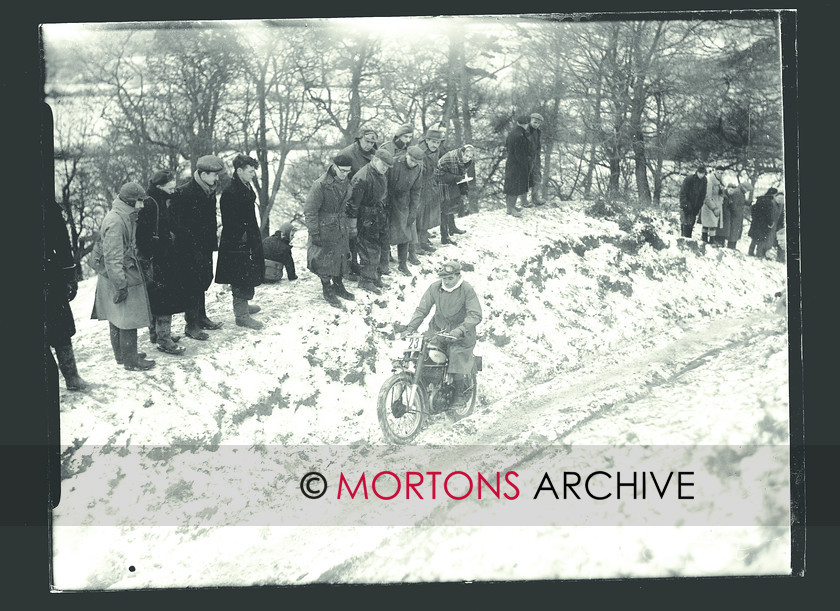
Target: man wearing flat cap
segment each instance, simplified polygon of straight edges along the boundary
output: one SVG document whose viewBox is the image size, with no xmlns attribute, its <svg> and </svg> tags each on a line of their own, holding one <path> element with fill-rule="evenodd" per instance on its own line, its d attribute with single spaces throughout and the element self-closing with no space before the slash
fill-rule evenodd
<svg viewBox="0 0 840 611">
<path fill-rule="evenodd" d="M 450 261 L 443 264 L 438 270 L 439 279 L 433 282 L 424 293 L 408 324 L 404 326 L 395 323 L 395 331 L 401 335 L 416 332 L 434 306 L 435 312 L 425 333 L 426 337 L 445 344 L 449 359 L 448 372 L 454 375 L 455 396 L 454 405 L 464 405 L 469 389 L 465 388 L 466 375 L 472 371 L 474 364 L 473 352 L 476 341 L 476 326 L 482 319 L 481 305 L 473 287 L 461 277 L 461 265 L 456 261 Z M 454 337 L 454 341 L 436 337 L 441 332 Z"/>
<path fill-rule="evenodd" d="M 369 164 L 364 167 L 351 179 L 349 197 L 346 205 L 347 215 L 356 221 L 360 275 L 359 288 L 375 294 L 380 294 L 380 289 L 385 286 L 381 279 L 381 265 L 383 258 L 387 263 L 388 253 L 382 253 L 382 245 L 387 244 L 388 218 L 386 212 L 387 182 L 385 174 L 395 164 L 391 152 L 380 149 L 376 153 Z"/>
<path fill-rule="evenodd" d="M 529 139 L 531 146 L 531 155 L 532 159 L 530 180 L 531 194 L 533 205 L 542 205 L 546 202 L 541 198 L 540 191 L 542 183 L 541 166 L 541 126 L 544 120 L 541 114 L 535 112 L 530 114 L 530 120 L 528 128 Z"/>
<path fill-rule="evenodd" d="M 195 340 L 206 340 L 210 337 L 204 330 L 217 330 L 223 325 L 208 319 L 205 307 L 205 292 L 210 286 L 214 278 L 212 255 L 218 248 L 216 195 L 220 173 L 225 169 L 222 160 L 214 155 L 204 155 L 197 160 L 196 169 L 190 181 L 178 188 L 173 195 L 171 211 L 175 251 L 183 266 L 185 276 L 184 280 L 186 335 Z"/>
<path fill-rule="evenodd" d="M 341 150 L 338 154 L 350 157 L 350 171 L 347 177 L 348 182 L 358 172 L 369 163 L 378 148 L 378 133 L 370 128 L 363 128 L 358 133 L 353 143 Z M 360 273 L 358 258 L 357 237 L 351 233 L 349 240 L 349 273 L 357 277 Z"/>
<path fill-rule="evenodd" d="M 466 144 L 461 147 L 447 152 L 440 157 L 434 171 L 434 177 L 441 201 L 441 215 L 440 220 L 441 232 L 441 245 L 456 244 L 449 235 L 464 232 L 456 227 L 454 218 L 468 194 L 469 186 L 475 175 L 473 159 L 475 150 L 473 144 Z"/>
<path fill-rule="evenodd" d="M 91 255 L 93 268 L 97 271 L 96 293 L 91 319 L 108 320 L 112 345 L 116 361 L 130 371 L 147 370 L 155 366 L 155 361 L 145 359 L 146 354 L 137 352 L 137 329 L 147 327 L 153 322 L 145 279 L 136 247 L 137 200 L 146 199 L 146 193 L 140 184 L 131 182 L 123 185 L 110 210 L 103 219 L 100 229 L 100 236 Z"/>
<path fill-rule="evenodd" d="M 396 131 L 391 141 L 383 144 L 381 148 L 390 151 L 395 159 L 395 161 L 406 155 L 407 150 L 412 140 L 414 129 L 411 125 L 406 124 L 400 126 Z"/>
<path fill-rule="evenodd" d="M 392 244 L 397 246 L 399 272 L 406 276 L 412 275 L 407 266 L 410 243 L 417 243 L 416 219 L 420 201 L 424 156 L 423 150 L 418 146 L 410 146 L 402 157 L 397 159 L 387 175 L 388 188 L 387 207 L 389 218 L 389 244 L 385 247 L 388 254 Z"/>
</svg>

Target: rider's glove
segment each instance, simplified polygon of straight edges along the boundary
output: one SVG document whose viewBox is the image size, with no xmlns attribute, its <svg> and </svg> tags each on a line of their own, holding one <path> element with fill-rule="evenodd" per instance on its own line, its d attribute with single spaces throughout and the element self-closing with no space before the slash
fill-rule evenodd
<svg viewBox="0 0 840 611">
<path fill-rule="evenodd" d="M 456 328 L 450 332 L 450 335 L 454 336 L 455 338 L 459 339 L 463 338 L 465 334 L 464 330 L 460 328 Z"/>
</svg>

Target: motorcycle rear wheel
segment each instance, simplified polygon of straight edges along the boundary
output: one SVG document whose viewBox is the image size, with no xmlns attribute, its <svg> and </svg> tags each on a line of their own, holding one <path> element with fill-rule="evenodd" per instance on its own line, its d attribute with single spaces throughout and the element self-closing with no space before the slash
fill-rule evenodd
<svg viewBox="0 0 840 611">
<path fill-rule="evenodd" d="M 455 409 L 455 408 L 447 410 L 446 414 L 450 421 L 455 422 L 467 417 L 473 413 L 477 398 L 477 376 L 475 370 L 467 376 L 466 381 L 467 386 L 471 385 L 472 389 L 468 399 L 465 403 L 463 407 Z"/>
<path fill-rule="evenodd" d="M 409 406 L 409 395 L 413 380 L 408 374 L 395 374 L 388 378 L 383 384 L 379 392 L 377 400 L 377 413 L 380 426 L 387 441 L 399 444 L 408 444 L 416 437 L 426 420 L 427 404 L 425 390 L 419 386 Z"/>
</svg>

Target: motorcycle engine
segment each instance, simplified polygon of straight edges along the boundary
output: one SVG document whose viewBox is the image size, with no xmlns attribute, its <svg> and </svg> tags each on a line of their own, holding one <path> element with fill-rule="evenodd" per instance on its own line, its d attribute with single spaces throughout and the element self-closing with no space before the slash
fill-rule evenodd
<svg viewBox="0 0 840 611">
<path fill-rule="evenodd" d="M 430 399 L 430 403 L 433 413 L 443 412 L 449 408 L 453 390 L 451 386 L 445 384 L 445 386 L 437 388 L 432 392 Z"/>
</svg>

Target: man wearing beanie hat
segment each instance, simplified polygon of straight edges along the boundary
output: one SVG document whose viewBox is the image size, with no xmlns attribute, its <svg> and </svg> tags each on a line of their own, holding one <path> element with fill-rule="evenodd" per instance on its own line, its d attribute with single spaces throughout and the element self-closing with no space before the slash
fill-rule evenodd
<svg viewBox="0 0 840 611">
<path fill-rule="evenodd" d="M 506 213 L 516 217 L 521 217 L 520 209 L 515 204 L 520 197 L 523 201 L 523 206 L 528 207 L 527 198 L 532 166 L 532 152 L 528 133 L 529 119 L 528 115 L 522 115 L 516 118 L 516 124 L 510 131 L 506 140 L 506 146 L 507 158 L 505 164 L 505 170 L 503 190 L 506 200 Z"/>
<path fill-rule="evenodd" d="M 476 326 L 482 319 L 481 304 L 473 287 L 462 278 L 460 264 L 456 261 L 447 261 L 438 270 L 439 279 L 433 282 L 424 293 L 408 324 L 404 326 L 395 323 L 395 331 L 401 335 L 416 332 L 434 306 L 435 312 L 424 335 L 435 342 L 444 343 L 449 359 L 447 372 L 453 374 L 454 392 L 453 406 L 462 406 L 473 389 L 465 387 L 466 375 L 472 372 L 474 367 L 473 349 L 476 343 Z M 437 337 L 438 332 L 456 337 L 452 340 Z"/>
<path fill-rule="evenodd" d="M 352 180 L 356 173 L 369 163 L 377 149 L 378 135 L 376 131 L 370 128 L 363 128 L 357 135 L 353 143 L 341 150 L 338 154 L 349 156 L 351 160 L 351 169 L 347 178 L 348 180 Z M 360 270 L 358 261 L 357 242 L 356 236 L 351 234 L 349 241 L 349 266 L 348 273 L 358 277 Z"/>
<path fill-rule="evenodd" d="M 383 260 L 387 267 L 388 253 L 383 253 L 382 245 L 387 244 L 388 222 L 386 211 L 387 183 L 385 174 L 394 163 L 392 154 L 385 150 L 379 149 L 369 164 L 361 169 L 350 182 L 350 191 L 347 203 L 347 215 L 356 220 L 360 275 L 359 288 L 378 295 L 385 286 L 380 277 L 387 268 L 382 268 Z"/>
<path fill-rule="evenodd" d="M 467 196 L 469 189 L 469 184 L 474 174 L 474 166 L 473 162 L 474 148 L 470 143 L 446 153 L 439 160 L 434 171 L 434 175 L 441 198 L 441 245 L 456 244 L 450 237 L 450 233 L 464 233 L 454 225 L 454 215 L 460 208 L 463 198 Z"/>
<path fill-rule="evenodd" d="M 410 146 L 404 155 L 397 160 L 387 175 L 388 187 L 389 243 L 384 249 L 390 252 L 390 245 L 397 245 L 398 257 L 398 270 L 405 276 L 412 276 L 407 266 L 409 244 L 417 242 L 416 219 L 420 201 L 424 154 L 423 150 L 417 146 Z"/>
<path fill-rule="evenodd" d="M 153 174 L 147 192 L 147 198 L 142 209 L 138 212 L 136 233 L 138 251 L 145 266 L 150 272 L 146 279 L 149 298 L 153 320 L 149 329 L 150 341 L 156 344 L 159 351 L 179 356 L 185 352 L 185 348 L 176 344 L 181 337 L 171 335 L 171 322 L 173 314 L 185 312 L 185 301 L 181 289 L 183 282 L 181 265 L 175 253 L 171 231 L 171 220 L 170 205 L 176 185 L 176 174 L 169 170 L 159 170 Z"/>
<path fill-rule="evenodd" d="M 185 334 L 192 339 L 207 340 L 210 336 L 202 330 L 217 330 L 223 325 L 209 320 L 205 307 L 205 293 L 214 279 L 212 253 L 218 249 L 216 195 L 220 173 L 225 169 L 222 160 L 211 154 L 197 159 L 196 168 L 190 181 L 175 190 L 171 208 L 175 250 L 184 267 L 184 282 L 183 289 L 186 300 L 185 318 L 186 322 Z"/>
<path fill-rule="evenodd" d="M 345 207 L 345 203 L 350 183 L 347 177 L 351 171 L 352 159 L 350 155 L 340 152 L 333 160 L 327 170 L 313 184 L 309 191 L 304 207 L 305 223 L 308 232 L 307 249 L 307 268 L 319 277 L 321 281 L 323 295 L 328 304 L 337 308 L 344 309 L 339 299 L 354 300 L 355 296 L 346 289 L 343 283 L 343 278 L 348 272 L 349 241 L 351 230 L 351 225 L 355 226 L 356 220 L 348 217 Z"/>
<path fill-rule="evenodd" d="M 267 237 L 262 242 L 266 266 L 264 279 L 268 282 L 279 282 L 283 277 L 285 271 L 289 281 L 294 281 L 298 279 L 292 254 L 291 241 L 295 233 L 295 229 L 291 222 L 284 222 L 275 233 Z"/>
<path fill-rule="evenodd" d="M 91 255 L 98 275 L 94 305 L 91 318 L 108 321 L 116 360 L 129 371 L 148 370 L 156 363 L 137 351 L 137 329 L 148 327 L 152 320 L 145 279 L 140 259 L 136 250 L 136 228 L 138 209 L 135 202 L 146 197 L 145 191 L 138 183 L 126 183 L 120 189 L 111 209 L 103 219 L 99 232 L 100 236 Z"/>
<path fill-rule="evenodd" d="M 396 161 L 405 155 L 413 136 L 414 128 L 408 124 L 400 126 L 396 131 L 391 141 L 382 145 L 382 148 L 391 152 Z"/>
<path fill-rule="evenodd" d="M 236 325 L 258 331 L 263 328 L 263 323 L 250 316 L 260 311 L 260 307 L 248 303 L 255 296 L 255 287 L 261 284 L 266 273 L 261 234 L 255 211 L 256 194 L 251 184 L 260 164 L 255 158 L 239 153 L 233 161 L 234 175 L 220 197 L 222 227 L 215 279 L 216 284 L 230 284 L 232 296 L 232 304 Z"/>
<path fill-rule="evenodd" d="M 423 171 L 421 178 L 422 182 L 419 207 L 416 223 L 417 227 L 419 246 L 422 251 L 432 252 L 436 249 L 430 243 L 429 230 L 440 226 L 440 192 L 434 179 L 434 171 L 443 152 L 440 147 L 443 140 L 443 133 L 436 129 L 429 129 L 421 140 L 418 146 L 424 152 Z M 409 251 L 409 262 L 415 265 L 420 263 L 410 246 Z"/>
</svg>

